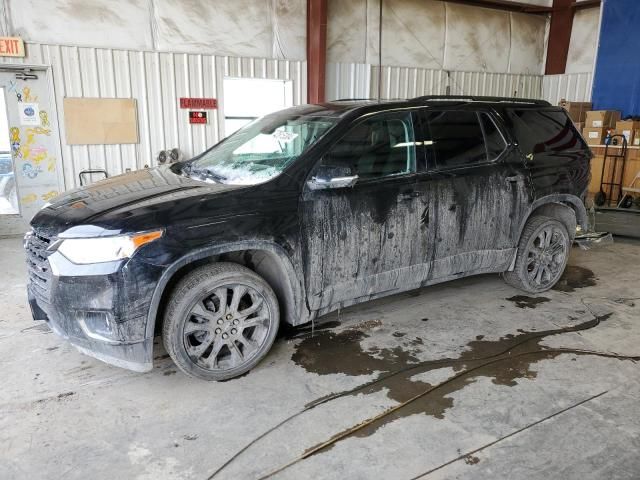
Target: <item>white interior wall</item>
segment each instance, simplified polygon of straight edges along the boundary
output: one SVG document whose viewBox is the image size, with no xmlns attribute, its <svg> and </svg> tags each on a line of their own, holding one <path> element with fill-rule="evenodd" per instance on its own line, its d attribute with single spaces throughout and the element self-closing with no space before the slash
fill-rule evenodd
<svg viewBox="0 0 640 480">
<path fill-rule="evenodd" d="M 600 8 L 584 8 L 586 9 L 577 10 L 574 17 L 566 67 L 566 74 L 593 72 L 598 38 L 600 15 Z"/>
<path fill-rule="evenodd" d="M 54 85 L 62 150 L 64 187 L 68 189 L 78 185 L 78 174 L 81 170 L 93 168 L 106 169 L 111 176 L 122 173 L 128 168 L 133 170 L 156 165 L 157 154 L 164 149 L 178 147 L 187 158 L 203 151 L 224 137 L 224 105 L 223 78 L 228 77 L 292 80 L 293 105 L 306 103 L 306 62 L 285 60 L 190 54 L 51 45 L 28 42 L 26 46 L 27 58 L 3 58 L 3 63 L 50 66 Z M 67 97 L 132 98 L 137 99 L 139 138 L 139 144 L 115 145 L 68 145 L 65 140 L 65 127 L 63 119 L 63 98 Z M 180 109 L 178 103 L 179 97 L 212 97 L 218 99 L 218 110 L 210 112 L 209 124 L 199 125 L 188 124 L 188 109 Z"/>
<path fill-rule="evenodd" d="M 301 60 L 306 58 L 306 0 L 235 0 L 231 2 L 219 0 L 3 0 L 4 8 L 2 26 L 5 34 L 14 34 L 37 43 L 139 50 L 148 50 Z"/>
<path fill-rule="evenodd" d="M 1 0 L 0 29 L 6 35 L 19 35 L 26 39 L 28 58 L 2 61 L 52 66 L 59 115 L 63 96 L 132 97 L 138 100 L 141 140 L 139 145 L 69 146 L 63 142 L 64 175 L 67 189 L 77 184 L 77 171 L 87 168 L 105 168 L 112 174 L 153 164 L 158 150 L 178 146 L 188 155 L 198 152 L 222 138 L 220 119 L 225 109 L 221 81 L 226 76 L 287 79 L 294 81 L 294 104 L 306 102 L 305 0 L 238 0 L 232 2 L 197 0 Z M 447 84 L 451 93 L 546 98 L 555 103 L 561 97 L 577 100 L 590 98 L 590 76 L 555 76 L 542 80 L 548 19 L 543 16 L 511 13 L 431 0 L 385 0 L 383 18 L 383 56 L 382 97 L 391 98 L 446 93 Z M 377 94 L 378 4 L 376 0 L 329 0 L 327 98 L 371 98 Z M 592 38 L 597 25 L 598 9 L 584 9 L 576 15 L 568 69 L 592 71 L 594 46 L 581 51 L 577 46 Z M 177 108 L 178 96 L 216 96 L 220 109 L 207 126 L 188 125 L 185 111 Z M 551 0 L 528 0 L 531 5 L 550 6 Z"/>
<path fill-rule="evenodd" d="M 426 69 L 414 67 L 398 67 L 382 66 L 381 98 L 390 99 L 411 98 L 424 95 L 443 95 L 448 93 L 454 95 L 470 95 L 501 96 L 527 98 L 542 98 L 542 75 L 498 73 L 454 71 L 447 71 L 440 69 Z M 329 100 L 344 98 L 378 98 L 378 66 L 369 64 L 357 64 L 329 63 L 327 70 L 327 96 Z"/>
<path fill-rule="evenodd" d="M 545 75 L 543 79 L 542 90 L 542 98 L 555 105 L 562 99 L 571 101 L 586 102 L 591 101 L 593 76 L 591 72 L 577 73 L 558 75 Z"/>
<path fill-rule="evenodd" d="M 475 71 L 495 73 L 543 74 L 547 16 L 522 14 L 431 0 L 388 0 L 383 3 L 382 48 L 382 65 L 463 71 Z M 379 3 L 375 0 L 329 0 L 328 9 L 327 56 L 330 63 L 378 64 Z"/>
</svg>

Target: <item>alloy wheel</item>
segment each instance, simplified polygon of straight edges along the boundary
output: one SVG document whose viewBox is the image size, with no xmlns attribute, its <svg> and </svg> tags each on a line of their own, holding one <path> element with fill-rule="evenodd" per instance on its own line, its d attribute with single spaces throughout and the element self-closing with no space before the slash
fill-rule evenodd
<svg viewBox="0 0 640 480">
<path fill-rule="evenodd" d="M 240 367 L 250 361 L 260 350 L 266 340 L 273 321 L 267 302 L 263 295 L 252 287 L 238 283 L 221 286 L 199 299 L 191 308 L 183 327 L 183 338 L 186 351 L 192 362 L 204 369 L 214 371 L 223 371 Z"/>
<path fill-rule="evenodd" d="M 555 283 L 561 274 L 566 261 L 568 240 L 562 230 L 556 226 L 547 224 L 542 227 L 530 240 L 527 251 L 527 259 L 526 270 L 530 282 L 540 288 L 546 287 Z"/>
</svg>

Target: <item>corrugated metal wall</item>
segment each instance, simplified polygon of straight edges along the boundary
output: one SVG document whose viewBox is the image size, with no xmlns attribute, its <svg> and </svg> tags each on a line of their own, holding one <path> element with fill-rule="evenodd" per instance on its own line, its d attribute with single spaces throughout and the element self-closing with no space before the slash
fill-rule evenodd
<svg viewBox="0 0 640 480">
<path fill-rule="evenodd" d="M 563 98 L 570 101 L 591 101 L 593 75 L 590 73 L 578 73 L 558 75 L 545 75 L 543 81 L 543 98 L 553 104 L 557 104 Z"/>
<path fill-rule="evenodd" d="M 179 147 L 187 157 L 200 152 L 220 139 L 223 131 L 224 107 L 222 86 L 224 76 L 292 80 L 294 104 L 304 103 L 306 99 L 306 62 L 269 59 L 224 57 L 209 55 L 149 52 L 51 45 L 27 43 L 27 57 L 23 59 L 3 59 L 3 63 L 19 63 L 51 66 L 60 128 L 65 189 L 77 186 L 79 170 L 93 168 L 105 168 L 111 176 L 124 172 L 126 168 L 136 169 L 155 165 L 158 152 L 165 148 Z M 123 97 L 137 99 L 140 143 L 135 145 L 111 145 L 71 146 L 66 144 L 63 117 L 63 97 Z M 178 97 L 211 97 L 219 99 L 219 109 L 207 125 L 189 125 L 186 111 L 178 108 Z"/>
<path fill-rule="evenodd" d="M 77 186 L 78 171 L 91 168 L 105 168 L 110 175 L 155 165 L 157 153 L 162 149 L 179 147 L 187 157 L 200 152 L 223 137 L 224 101 L 222 86 L 224 77 L 267 78 L 293 81 L 294 104 L 306 103 L 306 62 L 269 59 L 226 57 L 221 56 L 77 47 L 28 43 L 26 47 L 28 56 L 23 59 L 3 59 L 3 63 L 19 63 L 51 66 L 60 128 L 65 189 Z M 592 77 L 590 73 L 551 76 L 473 72 L 447 72 L 443 70 L 385 66 L 382 72 L 382 98 L 408 98 L 429 94 L 445 94 L 449 85 L 451 94 L 468 94 L 544 98 L 555 104 L 562 98 L 579 101 L 590 99 Z M 116 97 L 135 98 L 138 103 L 140 144 L 132 145 L 71 146 L 66 144 L 63 117 L 63 97 Z M 376 98 L 378 89 L 378 67 L 368 64 L 346 64 L 330 63 L 327 67 L 327 98 Z M 189 125 L 186 111 L 178 108 L 178 98 L 184 96 L 217 98 L 220 106 L 207 125 Z"/>
<path fill-rule="evenodd" d="M 371 66 L 367 64 L 353 63 L 328 63 L 326 70 L 326 98 L 329 100 L 335 100 L 343 98 L 371 98 L 370 83 L 371 85 Z"/>
<path fill-rule="evenodd" d="M 410 98 L 422 95 L 435 94 L 446 94 L 449 85 L 451 95 L 460 94 L 525 97 L 532 98 L 542 98 L 542 75 L 451 71 L 406 67 L 398 67 L 382 66 L 382 85 L 381 96 L 386 99 L 399 98 Z M 345 98 L 377 98 L 378 88 L 378 67 L 370 64 L 329 64 L 327 70 L 327 95 L 328 99 Z"/>
</svg>

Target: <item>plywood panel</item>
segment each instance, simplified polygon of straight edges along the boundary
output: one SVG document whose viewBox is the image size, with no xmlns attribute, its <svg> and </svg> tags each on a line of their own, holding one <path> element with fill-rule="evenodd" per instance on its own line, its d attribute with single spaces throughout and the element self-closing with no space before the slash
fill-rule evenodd
<svg viewBox="0 0 640 480">
<path fill-rule="evenodd" d="M 66 140 L 68 145 L 97 145 L 130 144 L 138 143 L 137 109 L 135 99 L 101 98 L 74 98 L 66 97 L 64 101 L 64 118 L 66 129 Z"/>
</svg>

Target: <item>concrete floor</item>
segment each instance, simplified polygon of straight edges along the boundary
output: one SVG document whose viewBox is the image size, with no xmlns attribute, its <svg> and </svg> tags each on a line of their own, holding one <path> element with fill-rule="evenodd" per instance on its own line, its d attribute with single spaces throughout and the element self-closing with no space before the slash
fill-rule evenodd
<svg viewBox="0 0 640 480">
<path fill-rule="evenodd" d="M 30 318 L 25 296 L 25 272 L 19 239 L 0 239 L 0 362 L 3 379 L 0 400 L 0 478 L 206 479 L 238 452 L 242 452 L 213 478 L 260 478 L 277 470 L 272 479 L 326 478 L 373 479 L 384 478 L 632 479 L 640 478 L 640 368 L 635 361 L 587 354 L 579 349 L 640 356 L 640 309 L 631 298 L 640 296 L 640 242 L 617 239 L 614 245 L 572 252 L 571 266 L 561 288 L 532 299 L 505 285 L 498 276 L 474 277 L 361 305 L 324 318 L 313 334 L 304 328 L 283 333 L 264 363 L 244 377 L 223 383 L 204 383 L 180 374 L 158 345 L 154 372 L 138 374 L 111 367 L 83 355 Z M 384 412 L 411 401 L 378 419 Z"/>
</svg>

